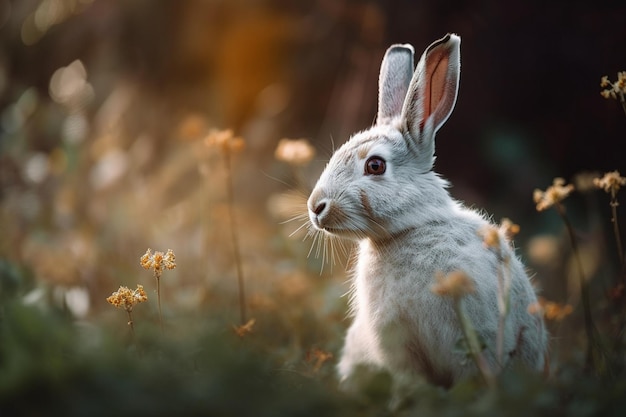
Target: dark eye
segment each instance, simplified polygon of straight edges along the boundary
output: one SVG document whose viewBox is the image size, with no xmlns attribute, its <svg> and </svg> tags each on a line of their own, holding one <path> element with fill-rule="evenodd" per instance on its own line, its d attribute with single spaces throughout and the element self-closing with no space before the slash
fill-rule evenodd
<svg viewBox="0 0 626 417">
<path fill-rule="evenodd" d="M 366 161 L 365 168 L 365 175 L 381 175 L 385 173 L 386 169 L 386 164 L 385 160 L 378 156 L 372 156 Z"/>
</svg>

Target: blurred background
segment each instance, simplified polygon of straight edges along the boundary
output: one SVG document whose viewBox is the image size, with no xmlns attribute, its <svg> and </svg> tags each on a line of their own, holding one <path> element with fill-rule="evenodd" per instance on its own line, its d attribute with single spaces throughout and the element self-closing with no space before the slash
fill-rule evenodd
<svg viewBox="0 0 626 417">
<path fill-rule="evenodd" d="M 454 113 L 438 135 L 436 170 L 452 182 L 451 195 L 491 214 L 496 221 L 507 216 L 522 227 L 516 244 L 548 298 L 561 302 L 575 302 L 577 296 L 568 287 L 569 249 L 560 219 L 553 212 L 537 213 L 531 196 L 535 188 L 545 189 L 557 175 L 573 182 L 581 172 L 625 171 L 623 147 L 626 130 L 626 117 L 618 102 L 600 97 L 600 77 L 626 70 L 626 1 L 495 1 L 217 0 L 0 0 L 0 265 L 4 292 L 16 287 L 29 302 L 61 306 L 82 320 L 115 315 L 121 333 L 126 325 L 104 299 L 120 285 L 152 284 L 151 273 L 140 268 L 139 259 L 148 248 L 175 251 L 178 269 L 165 272 L 162 281 L 165 313 L 211 309 L 237 320 L 237 279 L 228 212 L 234 209 L 250 314 L 310 308 L 312 316 L 343 323 L 346 272 L 343 264 L 321 267 L 322 259 L 307 255 L 312 241 L 290 236 L 302 223 L 284 221 L 296 215 L 330 154 L 354 132 L 372 125 L 376 113 L 378 71 L 383 52 L 392 43 L 413 43 L 417 53 L 449 31 L 461 35 L 461 90 Z M 598 193 L 572 195 L 567 208 L 587 250 L 589 275 L 608 277 L 598 285 L 600 293 L 612 285 L 615 260 L 607 196 Z M 275 151 L 282 138 L 305 138 L 316 148 L 316 156 L 306 165 L 277 160 Z M 220 150 L 207 144 L 206 138 L 229 128 L 246 146 L 232 156 L 230 173 Z M 232 179 L 234 204 L 229 200 L 228 179 Z M 287 297 L 296 301 L 291 308 L 279 302 Z"/>
</svg>

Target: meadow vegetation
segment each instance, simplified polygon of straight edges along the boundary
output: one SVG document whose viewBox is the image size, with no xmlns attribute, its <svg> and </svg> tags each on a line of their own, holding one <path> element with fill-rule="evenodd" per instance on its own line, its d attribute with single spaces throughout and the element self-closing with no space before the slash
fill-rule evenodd
<svg viewBox="0 0 626 417">
<path fill-rule="evenodd" d="M 258 57 L 281 55 L 273 49 L 277 41 L 301 32 L 274 9 L 261 7 L 246 14 L 247 2 L 190 2 L 195 7 L 176 9 L 179 20 L 192 23 L 194 13 L 219 14 L 230 23 L 226 25 L 176 27 L 175 64 L 148 49 L 153 28 L 142 20 L 147 4 L 112 6 L 105 1 L 48 1 L 0 2 L 0 10 L 11 10 L 5 21 L 0 12 L 0 50 L 19 68 L 28 68 L 30 56 L 44 56 L 43 49 L 58 46 L 91 23 L 122 21 L 118 40 L 130 36 L 134 48 L 104 41 L 84 59 L 63 54 L 41 73 L 32 68 L 23 76 L 0 62 L 0 415 L 81 415 L 390 416 L 391 376 L 382 371 L 366 377 L 364 392 L 349 394 L 339 390 L 334 368 L 350 321 L 347 304 L 351 247 L 347 242 L 330 242 L 307 231 L 306 196 L 329 155 L 331 145 L 313 138 L 288 137 L 280 131 L 315 131 L 304 116 L 296 127 L 276 121 L 298 106 L 286 78 L 329 69 L 321 64 L 312 70 L 299 67 L 295 74 L 280 73 L 280 65 Z M 462 298 L 473 291 L 471 278 L 459 272 L 434 277 L 431 290 L 454 303 L 466 337 L 458 342 L 459 359 L 476 362 L 480 374 L 447 390 L 424 383 L 395 415 L 498 416 L 623 416 L 626 411 L 626 262 L 624 258 L 624 166 L 599 171 L 581 171 L 567 179 L 550 177 L 496 210 L 504 217 L 521 213 L 513 205 L 522 199 L 534 208 L 522 218 L 496 219 L 497 226 L 480 232 L 486 246 L 498 254 L 502 245 L 514 245 L 533 275 L 540 297 L 528 310 L 545 318 L 551 336 L 550 365 L 543 375 L 516 368 L 489 369 L 480 358 L 484 348 L 500 352 L 501 346 L 483 346 L 463 312 Z M 599 70 L 596 107 L 607 103 L 620 117 L 626 91 L 626 72 L 620 72 L 614 83 Z M 367 18 L 360 36 L 376 44 L 382 12 L 374 2 L 358 11 Z M 498 303 L 504 323 L 508 299 L 508 260 L 503 256 L 500 264 Z M 331 113 L 350 108 L 365 111 L 354 97 L 326 110 Z M 222 46 L 211 43 L 215 30 L 228 31 Z M 167 10 L 151 14 L 160 23 L 169 21 Z M 308 115 L 319 124 L 333 120 L 333 116 Z M 249 57 L 232 52 L 253 43 Z M 210 61 L 210 76 L 193 71 Z M 69 40 L 71 48 L 84 45 L 78 36 Z M 159 70 L 168 75 L 169 83 L 160 86 Z M 337 87 L 333 99 L 353 89 Z M 455 141 L 443 131 L 438 140 Z M 327 4 L 322 12 L 335 13 Z"/>
</svg>

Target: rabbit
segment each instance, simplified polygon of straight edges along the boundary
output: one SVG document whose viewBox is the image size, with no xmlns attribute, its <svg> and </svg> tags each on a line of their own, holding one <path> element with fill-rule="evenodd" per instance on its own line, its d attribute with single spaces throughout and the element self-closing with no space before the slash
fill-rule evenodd
<svg viewBox="0 0 626 417">
<path fill-rule="evenodd" d="M 447 182 L 433 171 L 435 134 L 449 117 L 456 102 L 460 73 L 460 36 L 448 34 L 426 48 L 414 71 L 414 48 L 408 44 L 391 46 L 385 53 L 380 69 L 377 119 L 373 127 L 355 134 L 332 155 L 307 201 L 309 228 L 315 233 L 357 241 L 350 302 L 352 319 L 337 367 L 340 383 L 348 385 L 362 367 L 387 370 L 401 385 L 423 381 L 449 388 L 461 379 L 478 374 L 478 368 L 456 347 L 463 336 L 452 298 L 435 294 L 431 289 L 438 275 L 462 270 L 473 282 L 475 291 L 462 297 L 467 316 L 486 347 L 482 354 L 492 370 L 496 371 L 515 361 L 537 371 L 544 370 L 547 352 L 548 337 L 542 317 L 528 309 L 538 298 L 523 265 L 507 241 L 499 253 L 486 245 L 479 232 L 491 224 L 484 214 L 465 207 L 449 195 Z M 502 260 L 507 258 L 510 275 L 510 305 L 504 329 L 503 358 L 498 360 L 495 350 L 500 314 L 497 303 L 498 273 Z"/>
</svg>

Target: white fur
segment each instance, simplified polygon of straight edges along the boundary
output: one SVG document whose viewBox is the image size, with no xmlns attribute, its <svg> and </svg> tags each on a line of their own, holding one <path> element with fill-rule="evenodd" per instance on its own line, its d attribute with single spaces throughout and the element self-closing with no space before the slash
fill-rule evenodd
<svg viewBox="0 0 626 417">
<path fill-rule="evenodd" d="M 354 320 L 348 331 L 338 369 L 341 381 L 348 381 L 358 365 L 369 365 L 386 369 L 399 380 L 410 381 L 420 374 L 431 382 L 447 386 L 476 372 L 476 367 L 454 348 L 463 334 L 451 298 L 434 294 L 431 290 L 436 274 L 462 270 L 474 281 L 475 292 L 462 298 L 469 320 L 488 347 L 483 353 L 494 372 L 507 363 L 498 363 L 495 352 L 500 313 L 497 306 L 498 270 L 503 264 L 495 251 L 486 247 L 478 232 L 490 223 L 483 215 L 466 208 L 449 196 L 445 182 L 433 170 L 435 133 L 448 118 L 455 104 L 460 71 L 459 36 L 449 35 L 428 47 L 413 72 L 413 49 L 407 45 L 394 45 L 387 51 L 381 67 L 378 118 L 376 126 L 352 136 L 332 157 L 308 200 L 309 216 L 313 229 L 336 236 L 358 240 L 359 244 L 351 304 Z M 504 329 L 503 362 L 518 360 L 533 369 L 542 370 L 547 346 L 547 336 L 542 319 L 528 312 L 528 306 L 536 302 L 536 296 L 523 266 L 508 245 L 503 245 L 503 257 L 510 257 L 510 309 Z M 372 156 L 381 157 L 387 164 L 383 175 L 366 174 L 365 163 Z"/>
</svg>

